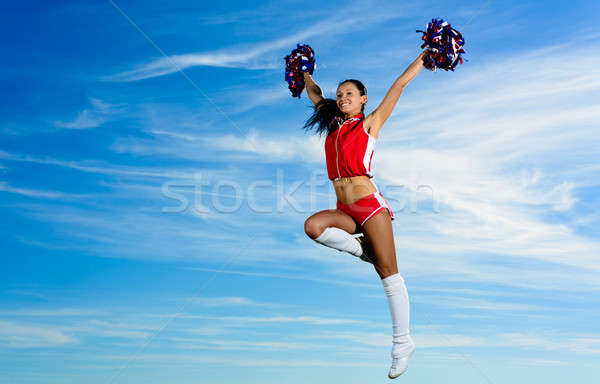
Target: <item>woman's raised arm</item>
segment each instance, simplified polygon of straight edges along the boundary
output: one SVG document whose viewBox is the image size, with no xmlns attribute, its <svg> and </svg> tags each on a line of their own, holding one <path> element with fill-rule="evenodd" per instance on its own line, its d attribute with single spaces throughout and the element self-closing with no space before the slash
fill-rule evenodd
<svg viewBox="0 0 600 384">
<path fill-rule="evenodd" d="M 308 96 L 312 102 L 316 105 L 322 100 L 323 100 L 323 96 L 321 88 L 319 87 L 308 72 L 303 72 L 305 84 L 306 91 Z"/>
<path fill-rule="evenodd" d="M 392 112 L 397 102 L 405 87 L 419 72 L 423 67 L 423 57 L 427 54 L 427 50 L 424 50 L 408 67 L 396 80 L 391 87 L 380 104 L 366 119 L 366 127 L 372 136 L 377 137 L 379 131 Z"/>
</svg>

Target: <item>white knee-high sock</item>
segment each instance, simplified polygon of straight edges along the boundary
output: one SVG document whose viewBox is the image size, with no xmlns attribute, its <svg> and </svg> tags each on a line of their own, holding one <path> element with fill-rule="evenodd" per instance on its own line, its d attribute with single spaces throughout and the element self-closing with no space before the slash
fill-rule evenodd
<svg viewBox="0 0 600 384">
<path fill-rule="evenodd" d="M 349 233 L 337 227 L 327 227 L 320 236 L 313 240 L 328 247 L 347 252 L 355 256 L 360 257 L 363 252 L 360 244 L 356 238 Z"/>
<path fill-rule="evenodd" d="M 392 355 L 399 357 L 403 357 L 408 355 L 415 346 L 409 334 L 409 323 L 410 315 L 408 294 L 403 277 L 398 273 L 387 277 L 381 280 L 387 296 L 392 319 L 393 337 L 393 344 Z"/>
</svg>

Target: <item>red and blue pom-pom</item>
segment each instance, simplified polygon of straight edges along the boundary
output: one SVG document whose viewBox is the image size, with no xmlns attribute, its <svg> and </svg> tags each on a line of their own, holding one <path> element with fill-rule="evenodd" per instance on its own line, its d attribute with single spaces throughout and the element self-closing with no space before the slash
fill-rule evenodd
<svg viewBox="0 0 600 384">
<path fill-rule="evenodd" d="M 308 45 L 297 44 L 297 48 L 293 49 L 291 53 L 283 59 L 286 61 L 285 79 L 288 83 L 288 89 L 292 92 L 292 96 L 300 98 L 300 96 L 305 86 L 303 72 L 308 72 L 312 75 L 315 68 L 316 67 L 314 55 L 315 55 L 314 50 Z"/>
<path fill-rule="evenodd" d="M 464 40 L 460 32 L 451 27 L 451 25 L 443 20 L 432 19 L 432 22 L 426 25 L 426 31 L 419 30 L 415 31 L 423 33 L 422 39 L 425 42 L 421 45 L 421 49 L 427 47 L 429 53 L 423 57 L 424 65 L 427 69 L 434 71 L 438 68 L 455 71 L 454 70 L 458 63 L 462 64 L 463 60 L 460 55 L 466 51 L 463 48 L 464 44 Z"/>
</svg>

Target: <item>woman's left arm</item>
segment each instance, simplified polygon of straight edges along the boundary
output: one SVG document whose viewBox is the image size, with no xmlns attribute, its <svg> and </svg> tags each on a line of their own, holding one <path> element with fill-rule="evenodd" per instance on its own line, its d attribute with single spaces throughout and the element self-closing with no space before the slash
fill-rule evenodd
<svg viewBox="0 0 600 384">
<path fill-rule="evenodd" d="M 424 50 L 408 67 L 396 80 L 389 90 L 380 104 L 367 118 L 365 122 L 371 135 L 377 137 L 379 131 L 392 112 L 401 94 L 406 86 L 419 72 L 423 67 L 423 57 L 427 54 L 427 50 Z"/>
</svg>

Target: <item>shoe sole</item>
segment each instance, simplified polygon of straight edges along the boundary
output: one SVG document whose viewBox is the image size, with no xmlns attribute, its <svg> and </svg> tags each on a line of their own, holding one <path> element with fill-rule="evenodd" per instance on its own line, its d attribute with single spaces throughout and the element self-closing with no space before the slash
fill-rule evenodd
<svg viewBox="0 0 600 384">
<path fill-rule="evenodd" d="M 408 369 L 408 363 L 407 366 L 405 370 L 399 374 L 395 376 L 392 376 L 388 374 L 388 376 L 390 379 L 394 379 L 400 376 L 405 373 Z M 410 360 L 410 358 L 413 354 L 416 348 L 415 348 L 409 353 L 408 357 Z"/>
</svg>

